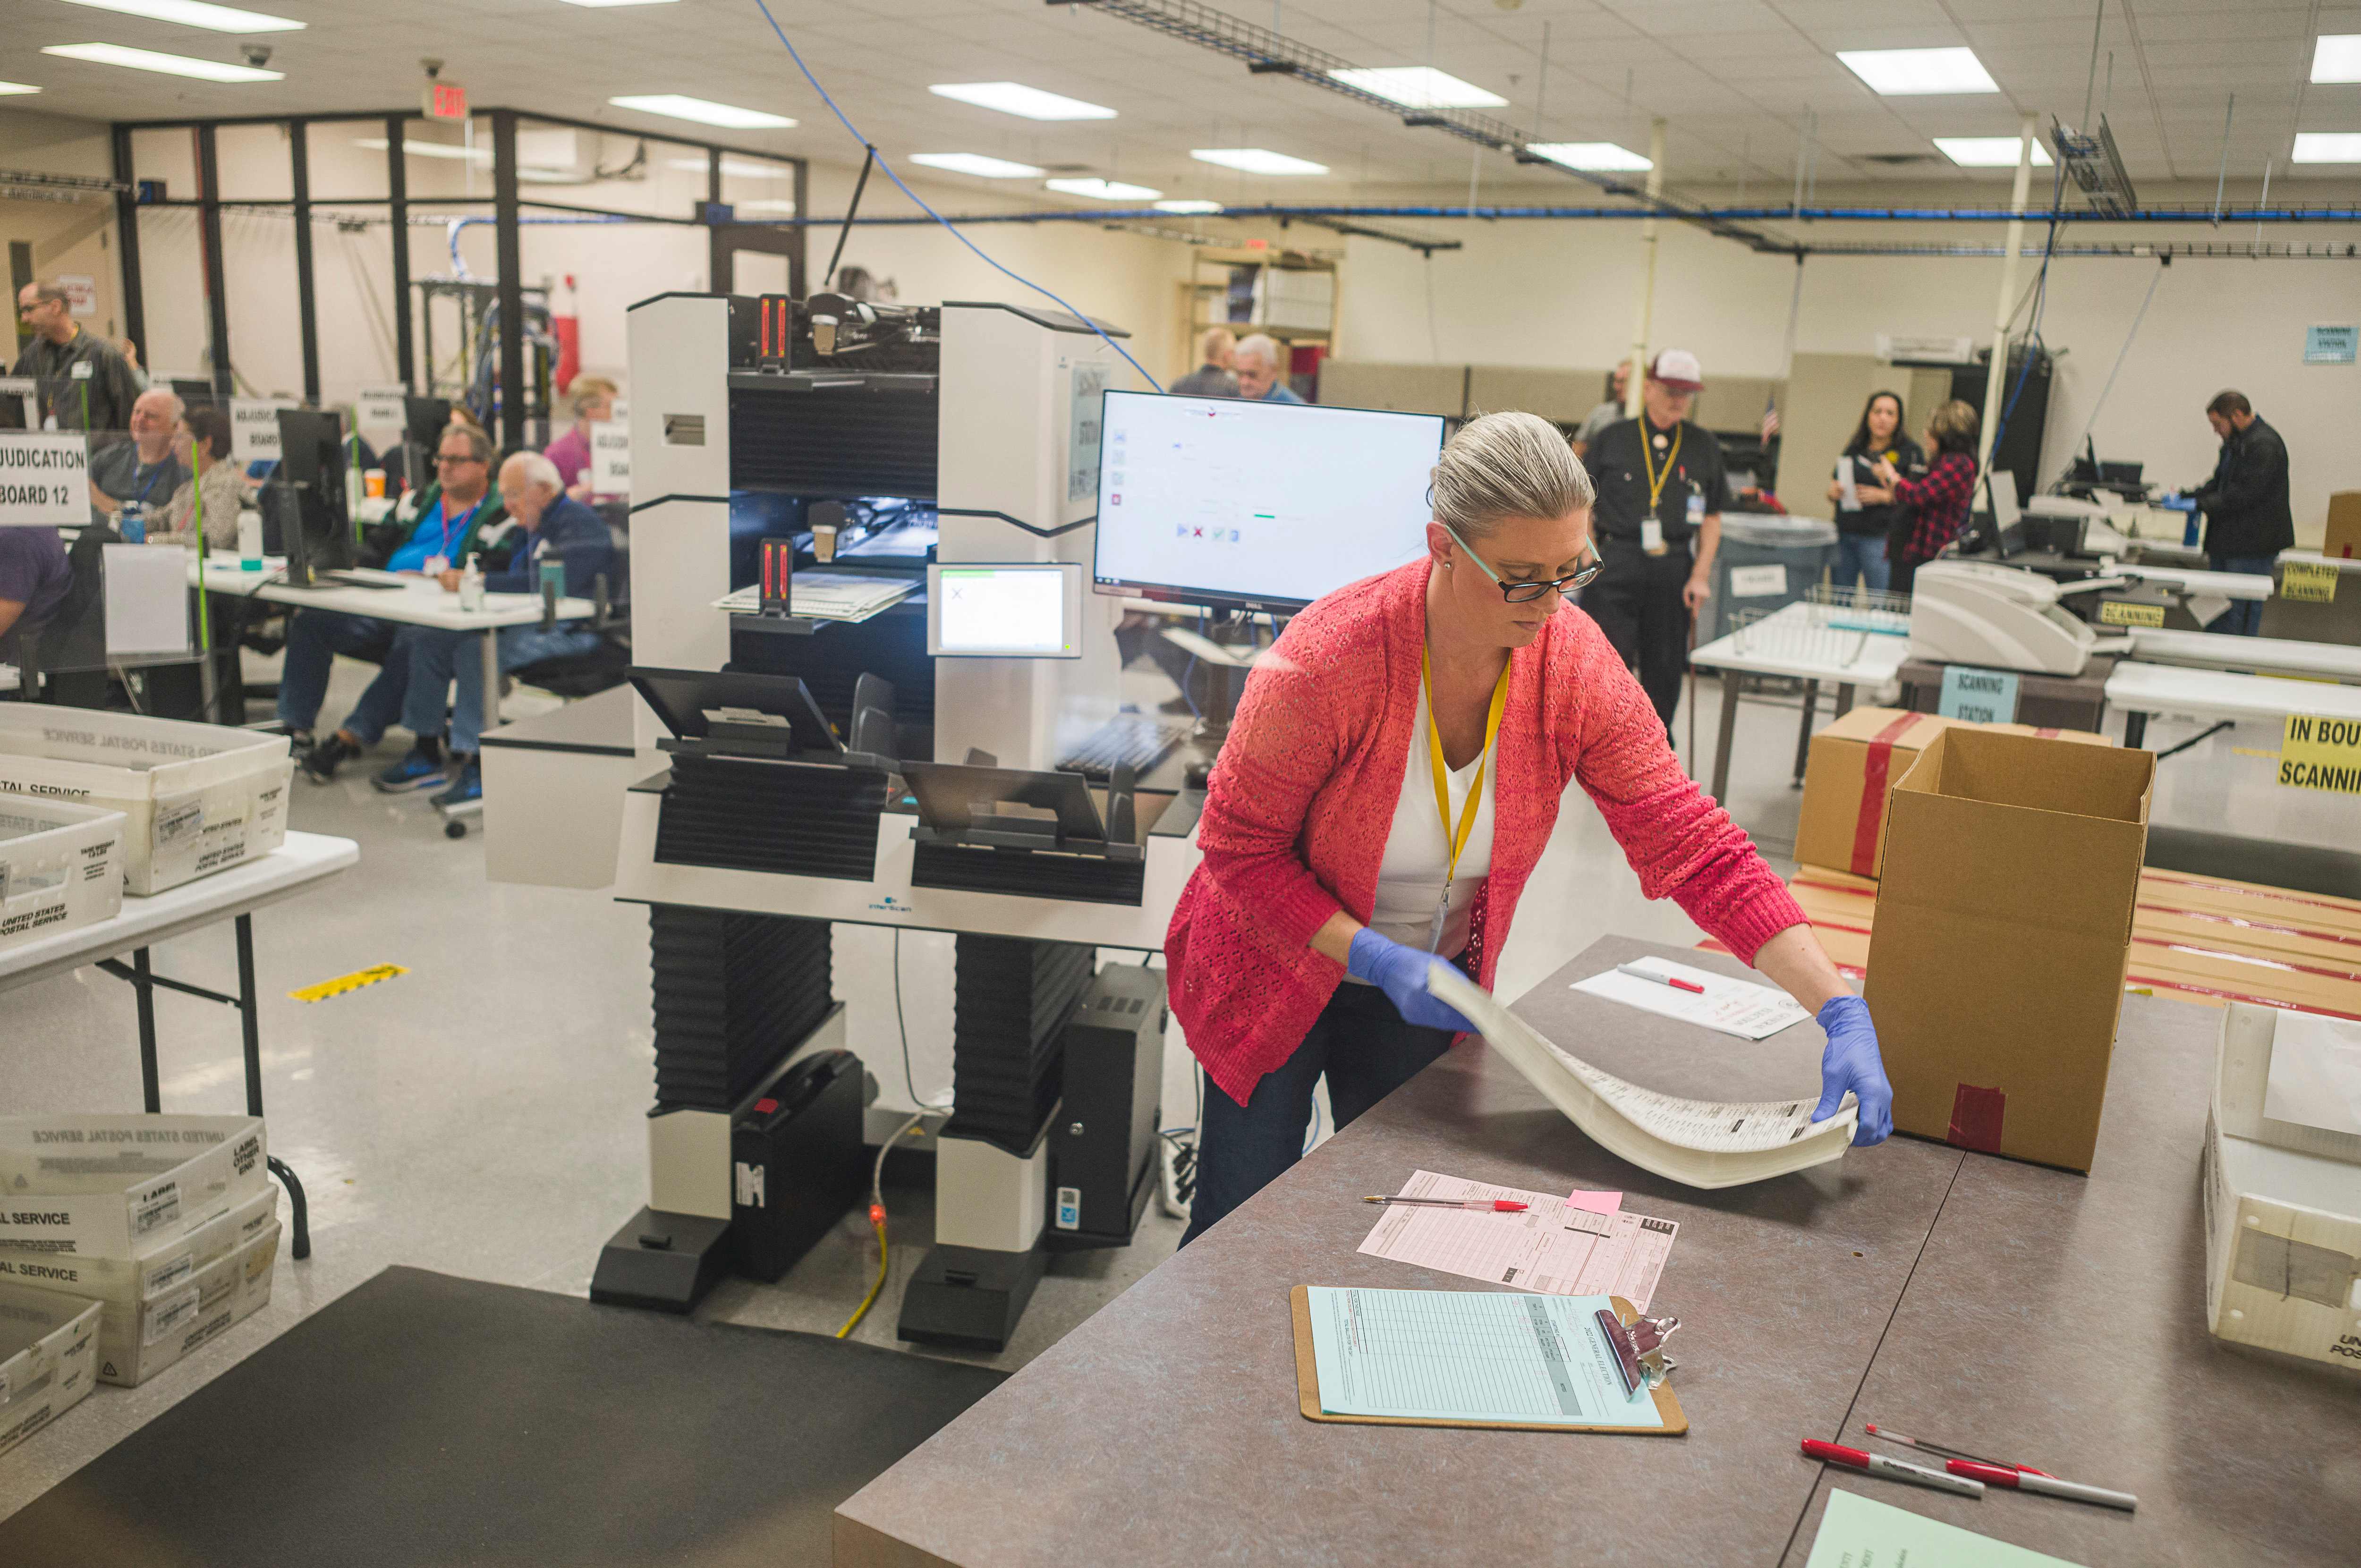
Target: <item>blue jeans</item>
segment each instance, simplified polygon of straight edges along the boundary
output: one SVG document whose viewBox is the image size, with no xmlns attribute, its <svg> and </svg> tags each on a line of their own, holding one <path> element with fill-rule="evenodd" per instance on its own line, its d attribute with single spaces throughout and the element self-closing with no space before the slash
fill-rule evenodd
<svg viewBox="0 0 2361 1568">
<path fill-rule="evenodd" d="M 1198 1140 L 1197 1182 L 1184 1246 L 1286 1171 L 1300 1158 L 1312 1113 L 1314 1084 L 1325 1072 L 1336 1127 L 1340 1130 L 1438 1058 L 1452 1041 L 1452 1032 L 1409 1025 L 1379 989 L 1346 981 L 1336 992 L 1289 1059 L 1257 1084 L 1244 1108 L 1217 1087 L 1207 1087 Z"/>
<path fill-rule="evenodd" d="M 402 721 L 415 735 L 434 735 L 444 730 L 444 696 L 456 679 L 456 690 L 451 703 L 448 748 L 454 752 L 473 753 L 478 750 L 484 721 L 480 633 L 419 628 L 409 634 L 408 685 Z M 584 654 L 599 645 L 599 634 L 586 626 L 562 624 L 545 631 L 537 626 L 510 627 L 498 631 L 500 670 L 504 674 L 547 659 Z"/>
<path fill-rule="evenodd" d="M 339 653 L 354 656 L 384 657 L 396 638 L 396 627 L 379 620 L 335 611 L 306 609 L 291 616 L 277 701 L 277 716 L 291 730 L 310 731 L 314 726 L 326 692 L 334 656 Z"/>
<path fill-rule="evenodd" d="M 2229 608 L 2203 629 L 2210 632 L 2253 636 L 2259 635 L 2263 600 L 2232 600 Z M 2275 554 L 2246 555 L 2209 554 L 2209 563 L 2213 570 L 2220 572 L 2257 574 L 2268 577 L 2272 576 L 2277 558 Z"/>
<path fill-rule="evenodd" d="M 1890 587 L 1891 564 L 1886 555 L 1886 536 L 1883 533 L 1839 533 L 1838 554 L 1833 569 L 1833 584 L 1839 587 L 1851 587 L 1857 578 L 1861 587 L 1883 593 Z"/>
</svg>

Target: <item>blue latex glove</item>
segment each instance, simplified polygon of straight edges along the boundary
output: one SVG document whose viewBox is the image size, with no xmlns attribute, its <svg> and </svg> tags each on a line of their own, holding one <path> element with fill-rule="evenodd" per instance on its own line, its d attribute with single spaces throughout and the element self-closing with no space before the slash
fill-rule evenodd
<svg viewBox="0 0 2361 1568">
<path fill-rule="evenodd" d="M 1471 1033 L 1476 1027 L 1453 1008 L 1431 995 L 1426 986 L 1429 965 L 1440 961 L 1426 952 L 1398 943 L 1365 927 L 1354 937 L 1348 951 L 1347 972 L 1383 990 L 1405 1021 L 1414 1025 Z M 1873 1036 L 1870 1057 L 1874 1061 Z"/>
<path fill-rule="evenodd" d="M 1858 1119 L 1853 1146 L 1868 1146 L 1883 1142 L 1891 1135 L 1893 1092 L 1883 1068 L 1876 1034 L 1864 999 L 1850 994 L 1832 998 L 1821 1008 L 1817 1019 L 1828 1037 L 1822 1062 L 1823 1095 L 1810 1120 L 1822 1121 L 1838 1113 L 1843 1094 L 1852 1092 L 1857 1099 Z"/>
</svg>

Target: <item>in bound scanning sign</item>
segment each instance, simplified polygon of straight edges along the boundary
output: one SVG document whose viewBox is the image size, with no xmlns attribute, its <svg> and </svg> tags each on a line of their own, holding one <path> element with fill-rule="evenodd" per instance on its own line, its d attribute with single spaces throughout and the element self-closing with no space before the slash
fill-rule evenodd
<svg viewBox="0 0 2361 1568">
<path fill-rule="evenodd" d="M 2282 786 L 2361 795 L 2361 719 L 2291 714 L 2286 717 L 2277 781 Z"/>
</svg>

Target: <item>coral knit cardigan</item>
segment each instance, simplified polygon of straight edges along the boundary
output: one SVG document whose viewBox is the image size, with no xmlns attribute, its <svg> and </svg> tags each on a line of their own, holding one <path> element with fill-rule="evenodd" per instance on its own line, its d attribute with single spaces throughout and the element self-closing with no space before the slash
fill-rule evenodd
<svg viewBox="0 0 2361 1568">
<path fill-rule="evenodd" d="M 1249 680 L 1214 771 L 1197 838 L 1203 860 L 1180 894 L 1166 944 L 1171 1004 L 1208 1076 L 1238 1103 L 1293 1053 L 1345 975 L 1344 969 L 1306 944 L 1340 908 L 1367 923 L 1410 751 L 1421 684 L 1428 561 L 1423 559 L 1333 593 L 1297 616 Z M 1741 828 L 1685 774 L 1644 693 L 1588 615 L 1564 604 L 1531 645 L 1514 651 L 1495 763 L 1495 832 L 1489 872 L 1475 906 L 1465 965 L 1488 989 L 1522 888 L 1549 839 L 1567 782 L 1577 779 L 1601 811 L 1651 898 L 1671 895 L 1701 927 L 1748 962 L 1768 938 L 1806 918 Z"/>
</svg>

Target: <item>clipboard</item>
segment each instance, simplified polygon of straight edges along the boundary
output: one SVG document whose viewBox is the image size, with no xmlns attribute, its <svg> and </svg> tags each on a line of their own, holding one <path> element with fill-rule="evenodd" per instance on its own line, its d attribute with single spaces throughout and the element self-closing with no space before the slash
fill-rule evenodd
<svg viewBox="0 0 2361 1568">
<path fill-rule="evenodd" d="M 1682 1436 L 1688 1431 L 1688 1422 L 1668 1381 L 1649 1391 L 1664 1421 L 1660 1428 L 1640 1428 L 1334 1414 L 1323 1410 L 1320 1398 L 1307 1286 L 1297 1285 L 1290 1291 L 1300 1413 L 1307 1420 L 1322 1422 L 1501 1430 L 1545 1432 L 1608 1434 L 1628 1436 Z M 1617 1295 L 1609 1299 L 1619 1318 L 1628 1324 L 1640 1315 L 1629 1300 Z"/>
</svg>

